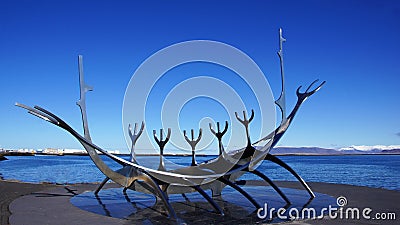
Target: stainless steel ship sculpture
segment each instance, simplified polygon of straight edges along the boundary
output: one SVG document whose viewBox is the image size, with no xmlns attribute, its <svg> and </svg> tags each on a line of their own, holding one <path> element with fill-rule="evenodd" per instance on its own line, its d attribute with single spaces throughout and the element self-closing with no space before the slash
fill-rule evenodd
<svg viewBox="0 0 400 225">
<path fill-rule="evenodd" d="M 246 173 L 251 173 L 264 180 L 290 205 L 290 200 L 276 184 L 263 173 L 256 169 L 256 165 L 264 160 L 268 160 L 281 166 L 295 176 L 308 193 L 311 199 L 315 197 L 314 193 L 303 179 L 287 164 L 269 152 L 279 141 L 290 125 L 303 102 L 321 88 L 325 81 L 321 83 L 314 89 L 310 90 L 318 80 L 311 83 L 305 92 L 300 92 L 301 86 L 296 90 L 297 102 L 287 117 L 286 112 L 283 55 L 282 45 L 285 40 L 282 36 L 282 30 L 280 30 L 279 37 L 280 48 L 278 53 L 280 60 L 282 88 L 279 98 L 275 102 L 280 109 L 282 117 L 280 125 L 266 136 L 258 141 L 252 143 L 249 132 L 249 126 L 255 116 L 252 109 L 249 119 L 243 110 L 243 119 L 235 112 L 237 120 L 245 127 L 247 143 L 246 147 L 238 150 L 228 151 L 223 148 L 222 138 L 228 127 L 227 120 L 222 131 L 218 122 L 215 130 L 212 124 L 209 124 L 210 132 L 218 139 L 219 154 L 217 158 L 198 164 L 195 158 L 196 145 L 202 137 L 202 132 L 201 128 L 196 139 L 193 130 L 188 138 L 185 130 L 184 137 L 190 145 L 192 150 L 192 161 L 190 166 L 170 170 L 164 166 L 163 149 L 170 139 L 171 129 L 168 129 L 165 140 L 162 128 L 158 138 L 154 129 L 153 133 L 154 138 L 160 149 L 160 160 L 158 169 L 151 169 L 138 164 L 135 154 L 135 146 L 145 127 L 144 121 L 139 128 L 136 122 L 134 128 L 129 124 L 129 136 L 132 143 L 130 161 L 109 153 L 93 143 L 90 135 L 86 110 L 86 92 L 93 90 L 84 81 L 82 61 L 82 56 L 79 56 L 80 98 L 77 104 L 80 108 L 81 112 L 84 132 L 83 136 L 76 131 L 60 118 L 47 110 L 38 106 L 30 107 L 17 103 L 16 105 L 25 109 L 30 113 L 67 131 L 79 141 L 86 150 L 96 166 L 107 177 L 95 192 L 97 194 L 109 179 L 123 187 L 125 192 L 127 189 L 154 194 L 163 204 L 171 219 L 178 220 L 177 216 L 168 199 L 169 194 L 183 194 L 196 191 L 203 196 L 218 214 L 224 215 L 223 211 L 213 198 L 220 195 L 224 187 L 229 186 L 236 190 L 252 203 L 256 209 L 262 208 L 258 202 L 236 183 L 239 177 Z M 98 151 L 121 165 L 121 169 L 114 171 L 100 158 Z M 212 196 L 208 195 L 204 190 L 212 190 Z M 227 172 L 220 168 L 230 168 Z M 266 144 L 255 147 L 262 142 Z"/>
</svg>

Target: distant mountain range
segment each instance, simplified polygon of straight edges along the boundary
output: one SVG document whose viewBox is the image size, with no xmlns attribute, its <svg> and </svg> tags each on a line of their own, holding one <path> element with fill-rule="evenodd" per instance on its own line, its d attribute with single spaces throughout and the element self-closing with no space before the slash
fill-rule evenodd
<svg viewBox="0 0 400 225">
<path fill-rule="evenodd" d="M 336 149 L 327 148 L 313 147 L 276 147 L 271 150 L 271 154 L 278 155 L 335 155 L 358 154 L 400 154 L 400 145 L 396 145 L 388 146 L 376 145 L 378 146 L 353 146 L 344 148 Z"/>
</svg>

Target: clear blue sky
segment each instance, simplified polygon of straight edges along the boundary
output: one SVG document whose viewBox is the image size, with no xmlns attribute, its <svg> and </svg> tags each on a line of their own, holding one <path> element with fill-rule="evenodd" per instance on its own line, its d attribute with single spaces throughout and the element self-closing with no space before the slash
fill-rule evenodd
<svg viewBox="0 0 400 225">
<path fill-rule="evenodd" d="M 385 145 L 400 144 L 400 2 L 395 0 L 357 1 L 177 1 L 16 1 L 1 0 L 0 5 L 0 147 L 7 148 L 80 148 L 78 142 L 59 128 L 31 116 L 21 109 L 14 106 L 15 102 L 45 107 L 63 118 L 81 132 L 81 126 L 79 110 L 75 103 L 79 97 L 77 54 L 84 54 L 84 68 L 87 83 L 94 86 L 95 91 L 88 94 L 88 111 L 93 141 L 107 149 L 126 149 L 121 120 L 122 104 L 125 90 L 134 71 L 145 59 L 157 51 L 172 44 L 184 41 L 201 39 L 220 41 L 236 47 L 250 56 L 265 73 L 276 98 L 280 91 L 278 48 L 278 29 L 282 26 L 286 40 L 285 46 L 285 64 L 288 111 L 296 101 L 295 90 L 300 85 L 307 85 L 317 78 L 327 81 L 326 85 L 304 104 L 290 129 L 279 144 L 286 146 L 305 146 L 342 147 L 352 145 Z"/>
</svg>

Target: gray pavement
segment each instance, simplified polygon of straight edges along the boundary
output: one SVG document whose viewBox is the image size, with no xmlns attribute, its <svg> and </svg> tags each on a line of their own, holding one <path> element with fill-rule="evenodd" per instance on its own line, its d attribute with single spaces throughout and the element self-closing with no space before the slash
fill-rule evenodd
<svg viewBox="0 0 400 225">
<path fill-rule="evenodd" d="M 86 191 L 93 191 L 97 186 L 93 184 L 76 184 L 78 185 L 52 187 L 20 197 L 13 201 L 9 207 L 11 214 L 9 221 L 11 225 L 60 224 L 149 224 L 174 224 L 167 217 L 163 211 L 162 206 L 144 207 L 135 209 L 133 213 L 126 218 L 106 217 L 104 211 L 112 214 L 115 209 L 128 210 L 132 205 L 122 206 L 117 202 L 102 204 L 103 210 L 99 209 L 99 204 L 88 203 L 88 210 L 83 210 L 70 203 L 71 198 Z M 221 201 L 216 202 L 224 209 L 225 215 L 222 219 L 220 215 L 208 210 L 210 206 L 203 200 L 189 197 L 192 202 L 187 202 L 179 197 L 173 197 L 172 204 L 179 217 L 183 217 L 188 224 L 256 224 L 255 212 L 250 216 L 246 215 L 255 208 L 241 196 L 234 193 L 227 192 Z M 309 183 L 315 192 L 327 194 L 335 198 L 339 196 L 345 196 L 348 201 L 348 205 L 344 207 L 372 208 L 374 212 L 395 212 L 398 218 L 400 214 L 400 192 L 381 189 L 334 184 L 320 183 Z M 393 220 L 360 220 L 338 219 L 332 220 L 326 217 L 322 220 L 308 220 L 283 223 L 296 224 L 399 224 L 399 219 Z M 264 192 L 260 186 L 260 191 L 252 193 L 260 204 L 265 200 L 259 200 L 264 196 L 269 196 L 268 199 L 275 202 L 283 201 L 274 193 L 275 199 L 271 200 L 272 192 Z M 305 192 L 292 192 L 288 198 L 297 201 L 304 202 Z M 278 182 L 279 186 L 296 189 L 301 187 L 296 182 Z M 261 181 L 250 181 L 249 185 L 265 185 Z M 119 186 L 114 184 L 107 184 L 108 191 Z M 104 195 L 104 203 L 108 197 Z M 313 206 L 319 206 L 317 201 Z M 132 199 L 131 205 L 136 201 Z"/>
</svg>

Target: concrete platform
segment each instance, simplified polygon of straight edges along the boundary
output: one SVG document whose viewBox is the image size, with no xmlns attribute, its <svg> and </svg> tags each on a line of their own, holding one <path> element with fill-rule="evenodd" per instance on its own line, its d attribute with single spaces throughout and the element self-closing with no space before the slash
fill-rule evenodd
<svg viewBox="0 0 400 225">
<path fill-rule="evenodd" d="M 97 185 L 91 184 L 78 184 L 76 185 L 51 187 L 44 190 L 32 193 L 18 198 L 11 203 L 9 207 L 11 214 L 8 222 L 13 225 L 26 224 L 40 224 L 177 224 L 168 218 L 162 204 L 156 204 L 154 196 L 128 191 L 126 196 L 116 184 L 108 184 L 105 191 L 100 192 L 98 199 L 92 194 Z M 348 203 L 345 207 L 372 208 L 373 212 L 394 212 L 396 217 L 400 217 L 400 192 L 356 186 L 320 183 L 310 183 L 312 189 L 318 193 L 316 198 L 308 204 L 308 195 L 296 182 L 278 182 L 280 187 L 287 187 L 283 189 L 292 202 L 291 208 L 315 208 L 317 212 L 322 208 L 331 205 L 337 207 L 336 198 L 340 196 L 346 196 Z M 257 217 L 257 212 L 254 206 L 246 199 L 235 191 L 227 188 L 217 202 L 225 213 L 225 217 L 213 212 L 211 207 L 199 194 L 187 194 L 185 199 L 182 195 L 171 195 L 170 200 L 172 205 L 182 222 L 189 224 L 261 224 L 272 222 L 267 219 L 263 220 Z M 268 209 L 284 207 L 285 203 L 277 193 L 260 181 L 253 181 L 247 183 L 243 188 L 250 193 L 262 207 L 267 202 Z M 271 220 L 275 223 L 308 224 L 398 224 L 400 219 L 390 220 L 374 220 L 337 218 L 332 220 L 326 216 L 322 219 L 313 220 L 291 221 L 283 220 L 276 217 Z"/>
</svg>

